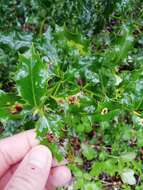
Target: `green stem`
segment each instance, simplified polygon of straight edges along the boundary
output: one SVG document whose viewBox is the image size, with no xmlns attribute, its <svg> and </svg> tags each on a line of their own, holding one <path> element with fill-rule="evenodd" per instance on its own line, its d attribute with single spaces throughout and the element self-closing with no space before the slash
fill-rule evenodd
<svg viewBox="0 0 143 190">
<path fill-rule="evenodd" d="M 53 96 L 57 96 L 56 95 L 62 83 L 62 81 L 60 81 L 57 85 L 54 93 Z"/>
<path fill-rule="evenodd" d="M 42 22 L 40 26 L 39 35 L 40 39 L 41 38 L 43 31 L 44 27 L 47 17 L 45 17 Z"/>
</svg>

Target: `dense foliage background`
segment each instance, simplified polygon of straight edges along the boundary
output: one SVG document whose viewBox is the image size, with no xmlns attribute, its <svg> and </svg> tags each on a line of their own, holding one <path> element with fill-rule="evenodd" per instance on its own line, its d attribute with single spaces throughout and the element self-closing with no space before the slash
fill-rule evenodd
<svg viewBox="0 0 143 190">
<path fill-rule="evenodd" d="M 118 190 L 123 189 L 130 190 L 143 190 L 143 184 L 143 72 L 143 2 L 139 0 L 53 0 L 54 1 L 46 0 L 1 0 L 0 7 L 0 122 L 0 139 L 18 132 L 36 127 L 38 137 L 42 143 L 48 145 L 57 159 L 61 160 L 64 155 L 69 161 L 69 165 L 73 174 L 73 181 L 66 190 Z"/>
</svg>

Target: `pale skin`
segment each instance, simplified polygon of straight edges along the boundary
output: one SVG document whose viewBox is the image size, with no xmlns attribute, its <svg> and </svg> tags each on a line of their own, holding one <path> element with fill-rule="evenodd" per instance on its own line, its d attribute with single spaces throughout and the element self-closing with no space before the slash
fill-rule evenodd
<svg viewBox="0 0 143 190">
<path fill-rule="evenodd" d="M 50 150 L 46 146 L 40 145 L 33 130 L 28 130 L 30 131 L 24 132 L 19 134 L 5 139 L 0 141 L 0 190 L 54 190 L 59 187 L 66 185 L 70 182 L 71 178 L 71 173 L 69 169 L 65 165 L 66 161 L 60 162 L 62 163 L 57 163 L 52 157 Z"/>
</svg>

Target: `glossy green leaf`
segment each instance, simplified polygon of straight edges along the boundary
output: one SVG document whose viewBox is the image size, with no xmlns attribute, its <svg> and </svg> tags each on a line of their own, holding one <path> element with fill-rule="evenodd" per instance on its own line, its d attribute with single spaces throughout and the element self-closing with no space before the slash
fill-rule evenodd
<svg viewBox="0 0 143 190">
<path fill-rule="evenodd" d="M 121 174 L 121 178 L 123 182 L 123 183 L 131 185 L 135 185 L 136 184 L 136 180 L 134 176 L 134 171 L 131 169 L 128 169 L 124 170 Z"/>
<path fill-rule="evenodd" d="M 30 50 L 27 54 L 19 56 L 19 63 L 17 72 L 15 78 L 18 91 L 18 92 L 26 102 L 34 107 L 37 107 L 41 105 L 44 101 L 46 94 L 47 83 L 49 78 L 48 71 L 48 65 L 42 61 L 38 52 L 35 52 L 35 50 L 33 46 L 32 46 Z"/>
<path fill-rule="evenodd" d="M 84 144 L 82 144 L 82 153 L 84 157 L 88 160 L 91 160 L 95 158 L 96 156 L 96 152 L 91 146 Z"/>
<path fill-rule="evenodd" d="M 119 157 L 125 161 L 133 161 L 136 157 L 136 153 L 134 152 L 127 152 L 129 153 L 125 153 Z"/>
<path fill-rule="evenodd" d="M 55 157 L 58 161 L 61 161 L 63 159 L 63 155 L 59 148 L 57 144 L 57 140 L 56 140 L 58 132 L 58 129 L 56 125 L 52 124 L 52 121 L 44 116 L 45 115 L 41 115 L 39 119 L 36 123 L 37 138 L 39 139 L 41 143 L 49 147 Z M 51 142 L 50 141 L 50 136 L 51 134 L 53 138 Z"/>
</svg>

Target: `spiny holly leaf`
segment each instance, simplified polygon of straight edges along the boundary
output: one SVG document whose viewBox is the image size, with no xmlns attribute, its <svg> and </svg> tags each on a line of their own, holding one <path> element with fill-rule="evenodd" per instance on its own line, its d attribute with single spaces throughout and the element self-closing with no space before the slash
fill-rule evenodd
<svg viewBox="0 0 143 190">
<path fill-rule="evenodd" d="M 133 35 L 131 33 L 130 29 L 126 26 L 124 26 L 124 30 L 122 31 L 123 35 L 122 39 L 118 42 L 120 43 L 115 47 L 115 52 L 117 53 L 117 57 L 116 62 L 118 63 L 126 57 L 127 57 L 129 50 L 132 48 L 134 40 Z"/>
<path fill-rule="evenodd" d="M 19 63 L 17 72 L 15 78 L 18 91 L 22 98 L 29 104 L 34 107 L 37 107 L 43 104 L 44 98 L 46 94 L 46 90 L 48 77 L 48 70 L 47 64 L 43 62 L 38 53 L 36 52 L 35 51 L 34 47 L 32 46 L 29 53 L 30 53 L 30 56 L 25 54 L 26 55 L 20 55 L 19 58 Z"/>
<path fill-rule="evenodd" d="M 52 130 L 49 122 L 47 118 L 43 115 L 39 118 L 39 119 L 36 124 L 37 133 L 37 137 L 42 141 L 44 141 L 44 139 L 45 139 L 47 134 L 49 133 L 47 132 L 52 133 Z"/>
<path fill-rule="evenodd" d="M 12 118 L 22 111 L 23 107 L 21 103 L 21 101 L 19 97 L 15 96 L 15 95 L 10 93 L 10 94 L 3 92 L 5 91 L 0 90 L 0 119 L 2 120 L 6 120 Z"/>
<path fill-rule="evenodd" d="M 121 36 L 117 41 L 115 45 L 110 49 L 107 49 L 104 54 L 103 59 L 104 60 L 103 63 L 104 63 L 106 67 L 111 67 L 112 64 L 114 66 L 120 64 L 128 55 L 130 50 L 133 48 L 134 38 L 131 32 L 131 30 L 128 26 L 124 25 L 123 24 L 123 28 L 121 32 Z"/>
<path fill-rule="evenodd" d="M 53 129 L 57 126 L 52 125 L 50 119 L 48 121 L 48 117 L 47 119 L 44 115 L 41 115 L 41 116 L 37 122 L 36 125 L 37 134 L 37 138 L 41 141 L 41 143 L 48 146 L 57 160 L 60 161 L 63 159 L 63 156 L 60 150 L 59 149 L 60 147 L 58 145 L 58 138 L 56 132 L 55 134 L 55 129 Z"/>
</svg>

